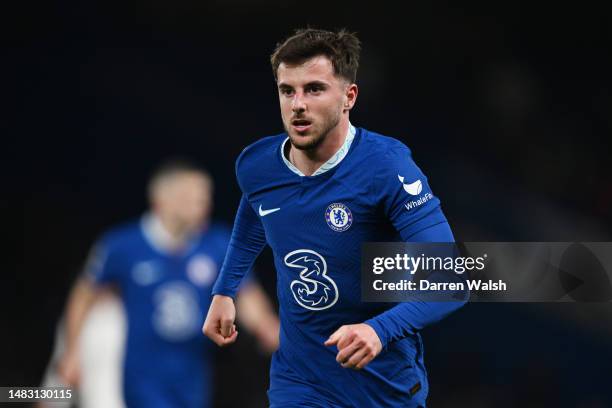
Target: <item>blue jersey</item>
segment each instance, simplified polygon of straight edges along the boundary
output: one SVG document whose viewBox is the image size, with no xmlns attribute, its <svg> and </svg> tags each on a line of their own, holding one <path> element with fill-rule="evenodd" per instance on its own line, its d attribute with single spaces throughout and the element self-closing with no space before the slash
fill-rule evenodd
<svg viewBox="0 0 612 408">
<path fill-rule="evenodd" d="M 212 224 L 203 235 L 194 239 L 183 253 L 174 255 L 165 252 L 158 247 L 147 233 L 145 218 L 140 222 L 135 222 L 112 230 L 103 236 L 94 248 L 94 253 L 85 272 L 98 284 L 115 284 L 120 290 L 127 316 L 128 330 L 124 364 L 124 394 L 127 405 L 131 407 L 198 407 L 209 406 L 211 393 L 210 378 L 212 343 L 201 335 L 203 319 L 210 303 L 210 290 L 224 257 L 229 239 L 229 229 Z"/>
<path fill-rule="evenodd" d="M 425 176 L 412 159 L 410 150 L 398 140 L 351 127 L 353 139 L 340 163 L 312 176 L 299 176 L 283 157 L 283 147 L 287 140 L 286 134 L 264 138 L 246 148 L 237 160 L 236 169 L 238 181 L 243 194 L 227 256 L 212 293 L 233 296 L 242 277 L 266 243 L 271 246 L 277 271 L 277 290 L 281 318 L 280 346 L 272 361 L 269 395 L 271 406 L 288 406 L 299 402 L 314 406 L 365 407 L 391 406 L 400 407 L 424 405 L 428 387 L 423 360 L 423 347 L 419 331 L 424 326 L 442 318 L 461 304 L 452 302 L 433 304 L 412 302 L 399 304 L 361 302 L 360 271 L 361 246 L 364 242 L 409 240 L 430 241 L 454 241 L 437 197 L 433 195 Z M 337 347 L 324 347 L 325 340 L 342 325 L 364 323 L 372 325 L 383 345 L 383 351 L 361 371 L 345 369 L 336 362 Z"/>
</svg>

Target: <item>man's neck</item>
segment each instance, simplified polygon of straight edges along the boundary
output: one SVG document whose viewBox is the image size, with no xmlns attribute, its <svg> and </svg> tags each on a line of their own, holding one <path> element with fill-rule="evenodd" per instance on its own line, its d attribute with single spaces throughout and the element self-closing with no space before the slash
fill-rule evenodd
<svg viewBox="0 0 612 408">
<path fill-rule="evenodd" d="M 310 176 L 325 163 L 338 151 L 345 141 L 350 125 L 348 117 L 343 117 L 335 128 L 330 131 L 321 144 L 314 149 L 310 150 L 301 150 L 296 148 L 290 144 L 288 156 L 291 163 L 306 176 Z"/>
<path fill-rule="evenodd" d="M 152 232 L 154 233 L 157 245 L 170 252 L 183 250 L 192 236 L 190 232 L 176 225 L 169 220 L 155 213 L 153 216 Z"/>
</svg>

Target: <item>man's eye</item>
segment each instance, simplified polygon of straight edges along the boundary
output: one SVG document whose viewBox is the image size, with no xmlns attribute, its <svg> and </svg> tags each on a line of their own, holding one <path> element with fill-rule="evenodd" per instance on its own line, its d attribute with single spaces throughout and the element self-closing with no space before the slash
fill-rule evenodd
<svg viewBox="0 0 612 408">
<path fill-rule="evenodd" d="M 290 95 L 294 92 L 290 89 L 282 89 L 280 90 L 281 94 L 286 95 Z"/>
<path fill-rule="evenodd" d="M 313 93 L 317 93 L 322 91 L 323 90 L 322 87 L 314 86 L 310 88 L 309 87 L 309 92 Z"/>
</svg>

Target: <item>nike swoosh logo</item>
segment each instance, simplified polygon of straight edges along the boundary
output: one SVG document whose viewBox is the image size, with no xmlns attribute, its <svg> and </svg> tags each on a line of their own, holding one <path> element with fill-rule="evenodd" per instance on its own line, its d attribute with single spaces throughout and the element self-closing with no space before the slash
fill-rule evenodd
<svg viewBox="0 0 612 408">
<path fill-rule="evenodd" d="M 270 214 L 280 210 L 280 208 L 271 208 L 273 209 L 264 210 L 263 211 L 262 206 L 260 203 L 259 210 L 259 214 L 262 218 L 263 217 Z"/>
</svg>

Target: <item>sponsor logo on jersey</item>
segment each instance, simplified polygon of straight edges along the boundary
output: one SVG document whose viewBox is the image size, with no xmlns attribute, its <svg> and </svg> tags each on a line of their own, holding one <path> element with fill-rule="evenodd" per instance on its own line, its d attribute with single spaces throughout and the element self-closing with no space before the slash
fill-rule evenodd
<svg viewBox="0 0 612 408">
<path fill-rule="evenodd" d="M 351 212 L 349 208 L 345 205 L 341 203 L 333 203 L 328 206 L 325 212 L 325 219 L 328 226 L 333 230 L 337 232 L 345 231 L 351 227 L 353 221 L 353 217 Z"/>
<path fill-rule="evenodd" d="M 154 283 L 159 280 L 162 276 L 162 272 L 159 265 L 156 261 L 143 261 L 135 264 L 132 269 L 131 274 L 134 282 L 142 286 L 146 286 Z"/>
<path fill-rule="evenodd" d="M 327 274 L 327 264 L 324 258 L 318 253 L 312 250 L 306 249 L 300 249 L 288 253 L 284 258 L 285 265 L 292 269 L 299 271 L 298 279 L 293 280 L 290 285 L 290 289 L 296 302 L 301 306 L 307 309 L 317 311 L 326 309 L 332 307 L 337 301 L 339 296 L 338 289 L 335 283 Z"/>
<path fill-rule="evenodd" d="M 402 185 L 404 190 L 409 194 L 413 196 L 416 196 L 422 193 L 423 185 L 420 179 L 418 179 L 414 182 L 410 183 L 404 183 L 404 177 L 398 174 L 398 178 Z M 407 210 L 411 210 L 425 203 L 433 198 L 433 195 L 428 192 L 417 198 L 418 199 L 411 200 L 405 203 L 404 206 Z"/>
<path fill-rule="evenodd" d="M 206 255 L 195 255 L 189 262 L 187 266 L 187 276 L 196 286 L 208 286 L 212 284 L 217 274 L 217 264 L 212 258 Z"/>
<path fill-rule="evenodd" d="M 402 184 L 405 191 L 409 194 L 415 196 L 420 194 L 422 190 L 422 183 L 420 179 L 419 179 L 412 183 L 405 183 L 404 181 L 404 177 L 398 174 L 398 178 L 399 180 Z"/>
<path fill-rule="evenodd" d="M 410 210 L 425 203 L 433 198 L 433 196 L 431 193 L 427 193 L 420 197 L 416 200 L 412 200 L 405 203 L 404 205 L 407 210 Z"/>
<path fill-rule="evenodd" d="M 199 299 L 195 288 L 186 282 L 175 281 L 165 283 L 155 290 L 153 295 L 154 311 L 152 317 L 152 323 L 153 327 L 159 336 L 164 339 L 170 341 L 183 341 L 194 337 L 200 335 L 201 317 L 201 311 L 199 305 Z"/>
</svg>

